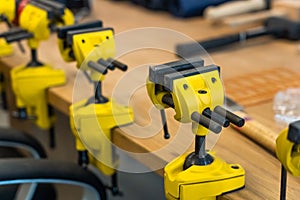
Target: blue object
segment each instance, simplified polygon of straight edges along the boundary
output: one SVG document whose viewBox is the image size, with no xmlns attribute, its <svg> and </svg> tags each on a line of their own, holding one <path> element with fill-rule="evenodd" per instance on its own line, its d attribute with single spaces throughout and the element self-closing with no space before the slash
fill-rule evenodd
<svg viewBox="0 0 300 200">
<path fill-rule="evenodd" d="M 167 2 L 169 1 L 167 0 L 132 0 L 130 1 L 141 6 L 143 6 L 150 9 L 155 10 L 167 10 L 168 6 Z"/>
<path fill-rule="evenodd" d="M 195 16 L 202 15 L 204 10 L 209 6 L 214 6 L 233 0 L 168 0 L 168 10 L 174 15 L 180 17 L 190 17 Z"/>
<path fill-rule="evenodd" d="M 148 0 L 146 6 L 147 8 L 157 10 L 167 10 L 167 7 L 168 3 L 167 5 L 168 0 Z"/>
<path fill-rule="evenodd" d="M 230 1 L 234 1 L 232 0 L 132 0 L 130 1 L 141 6 L 143 6 L 153 10 L 166 10 L 178 17 L 189 17 L 202 15 L 204 10 L 208 7 L 211 6 L 216 6 L 223 3 Z"/>
</svg>

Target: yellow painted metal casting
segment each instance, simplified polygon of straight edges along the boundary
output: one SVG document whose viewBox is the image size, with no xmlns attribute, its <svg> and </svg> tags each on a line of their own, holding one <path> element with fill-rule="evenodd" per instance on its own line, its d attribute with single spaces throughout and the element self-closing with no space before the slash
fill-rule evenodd
<svg viewBox="0 0 300 200">
<path fill-rule="evenodd" d="M 48 39 L 50 36 L 51 30 L 50 32 L 49 26 L 50 22 L 48 18 L 48 14 L 47 11 L 33 5 L 29 4 L 27 4 L 24 8 L 20 16 L 19 21 L 19 26 L 23 29 L 33 34 L 33 38 L 28 40 L 29 47 L 34 49 L 38 48 L 39 42 L 39 41 Z"/>
<path fill-rule="evenodd" d="M 69 25 L 74 24 L 75 20 L 74 16 L 70 10 L 66 8 L 63 15 L 62 15 L 60 20 L 54 21 L 52 20 L 54 19 L 49 19 L 48 12 L 45 10 L 39 7 L 32 4 L 28 3 L 24 8 L 21 13 L 19 21 L 19 26 L 23 29 L 33 34 L 33 38 L 28 39 L 28 44 L 30 48 L 34 49 L 38 48 L 39 43 L 41 40 L 45 40 L 49 38 L 51 33 L 50 27 L 50 23 L 56 24 L 57 26 L 61 25 L 61 23 L 64 25 Z"/>
<path fill-rule="evenodd" d="M 104 79 L 103 75 L 97 71 L 88 69 L 87 62 L 83 62 L 87 60 L 97 62 L 98 58 L 106 59 L 110 58 L 114 58 L 115 54 L 115 45 L 114 38 L 113 33 L 114 35 L 113 29 L 109 28 L 104 28 L 106 29 L 79 34 L 74 35 L 72 39 L 72 47 L 68 48 L 65 48 L 65 41 L 61 40 L 58 40 L 59 49 L 62 56 L 64 60 L 68 62 L 76 60 L 77 68 L 80 68 L 82 70 L 91 70 L 90 78 L 94 81 L 99 81 Z M 74 52 L 74 57 L 70 57 L 70 51 Z"/>
<path fill-rule="evenodd" d="M 72 131 L 76 139 L 76 150 L 81 151 L 89 150 L 90 163 L 95 165 L 98 169 L 106 175 L 110 175 L 114 174 L 116 169 L 118 165 L 118 159 L 114 158 L 113 148 L 111 140 L 111 130 L 116 127 L 122 126 L 133 122 L 133 113 L 132 109 L 128 107 L 122 106 L 111 100 L 106 103 L 102 104 L 87 104 L 87 99 L 82 101 L 74 104 L 70 107 L 70 122 Z"/>
<path fill-rule="evenodd" d="M 283 165 L 287 171 L 288 171 L 294 176 L 300 176 L 300 145 L 294 143 L 289 140 L 288 139 L 288 128 L 284 130 L 283 130 L 276 140 L 276 153 L 277 157 Z"/>
<path fill-rule="evenodd" d="M 11 70 L 12 88 L 14 93 L 16 97 L 16 104 L 18 108 L 26 108 L 27 114 L 36 118 L 35 122 L 40 128 L 45 129 L 50 128 L 51 124 L 51 120 L 49 117 L 47 100 L 46 91 L 48 88 L 61 85 L 65 83 L 66 79 L 65 75 L 63 70 L 55 69 L 47 65 L 35 67 L 27 67 L 25 65 L 16 67 Z"/>
<path fill-rule="evenodd" d="M 0 15 L 5 15 L 3 16 L 7 18 L 7 20 L 11 21 L 15 18 L 16 10 L 16 1 L 14 0 L 2 0 L 1 2 L 0 11 Z"/>
<path fill-rule="evenodd" d="M 172 97 L 174 101 L 174 108 L 176 112 L 175 119 L 183 123 L 187 123 L 192 122 L 191 117 L 192 113 L 196 111 L 197 112 L 202 113 L 204 109 L 208 107 L 212 109 L 218 105 L 223 105 L 224 99 L 224 91 L 221 79 L 220 78 L 218 70 L 214 70 L 209 72 L 201 74 L 198 74 L 191 76 L 173 80 L 173 90 L 169 92 Z M 167 91 L 159 92 L 155 91 L 155 84 L 147 79 L 147 88 L 148 94 L 151 100 L 155 106 L 159 109 L 167 108 L 170 107 L 162 102 L 162 97 L 168 93 Z M 194 133 L 198 135 L 206 135 L 208 132 L 208 130 L 202 126 L 195 125 Z M 199 94 L 198 90 L 199 91 L 206 91 L 206 94 Z"/>
<path fill-rule="evenodd" d="M 166 198 L 170 200 L 174 200 L 178 199 L 183 200 L 201 200 L 216 199 L 216 196 L 220 195 L 225 192 L 235 190 L 244 186 L 245 182 L 244 178 L 245 172 L 241 166 L 237 164 L 228 164 L 224 161 L 219 158 L 215 157 L 213 162 L 209 165 L 201 166 L 194 165 L 189 168 L 185 170 L 182 170 L 183 163 L 188 154 L 185 154 L 176 159 L 171 162 L 164 168 L 165 172 L 164 176 L 165 182 L 165 190 Z M 210 154 L 213 155 L 212 151 Z"/>
</svg>

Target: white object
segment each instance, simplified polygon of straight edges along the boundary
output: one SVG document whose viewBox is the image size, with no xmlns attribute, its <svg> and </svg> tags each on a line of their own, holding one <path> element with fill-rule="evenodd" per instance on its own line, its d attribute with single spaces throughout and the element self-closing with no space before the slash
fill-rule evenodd
<svg viewBox="0 0 300 200">
<path fill-rule="evenodd" d="M 228 2 L 215 7 L 208 7 L 204 12 L 204 17 L 208 19 L 216 20 L 225 17 L 235 15 L 252 12 L 266 8 L 266 1 L 264 0 L 244 0 L 240 1 Z"/>
<path fill-rule="evenodd" d="M 285 126 L 294 121 L 299 120 L 300 120 L 300 88 L 290 88 L 286 90 L 278 92 L 275 96 L 274 98 L 273 109 L 275 114 L 274 116 L 277 123 Z"/>
</svg>

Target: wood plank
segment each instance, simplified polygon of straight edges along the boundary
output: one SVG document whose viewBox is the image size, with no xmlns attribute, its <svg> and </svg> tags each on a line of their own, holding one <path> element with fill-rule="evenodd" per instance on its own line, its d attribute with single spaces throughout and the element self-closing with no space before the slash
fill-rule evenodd
<svg viewBox="0 0 300 200">
<path fill-rule="evenodd" d="M 161 27 L 185 34 L 194 39 L 203 39 L 237 31 L 226 27 L 212 27 L 204 20 L 200 18 L 182 19 L 175 18 L 164 12 L 152 12 L 125 2 L 93 1 L 93 14 L 86 20 L 98 18 L 104 21 L 105 26 L 114 27 L 117 37 L 126 35 L 126 31 L 132 31 L 123 39 L 117 42 L 118 51 L 125 53 L 117 58 L 129 65 L 129 72 L 142 66 L 147 66 L 155 64 L 168 62 L 177 59 L 173 53 L 153 48 L 147 48 L 131 51 L 130 45 L 137 43 L 144 42 L 144 46 L 159 47 L 163 44 L 167 44 L 168 49 L 172 47 L 171 42 L 166 42 L 171 38 L 149 32 L 143 27 Z M 229 162 L 242 164 L 246 171 L 246 187 L 242 190 L 224 196 L 230 199 L 278 199 L 279 195 L 280 164 L 274 157 L 257 145 L 234 130 L 230 128 L 223 132 L 214 148 L 219 156 Z M 296 52 L 296 43 L 281 40 L 277 40 L 267 37 L 252 40 L 242 44 L 238 44 L 211 54 L 210 62 L 220 65 L 223 80 L 238 76 L 259 72 L 263 69 L 271 69 L 280 66 L 299 72 L 300 57 Z M 188 133 L 179 138 L 183 141 L 178 141 L 166 149 L 160 150 L 176 138 L 177 122 L 172 118 L 173 112 L 168 110 L 168 121 L 171 127 L 172 139 L 168 141 L 162 139 L 162 134 L 158 131 L 146 136 L 139 132 L 126 132 L 122 129 L 114 129 L 114 140 L 115 144 L 131 152 L 152 152 L 150 160 L 141 160 L 144 164 L 153 166 L 163 165 L 181 153 L 182 148 L 192 149 L 192 135 Z M 48 94 L 48 100 L 52 106 L 68 116 L 69 106 L 73 101 L 74 90 L 74 82 L 82 83 L 87 80 L 76 78 L 77 70 L 74 63 L 66 63 L 61 59 L 56 46 L 56 38 L 54 34 L 48 42 L 42 42 L 39 50 L 40 60 L 51 64 L 55 67 L 64 69 L 68 77 L 68 81 L 66 85 L 49 89 Z M 150 124 L 151 103 L 143 89 L 135 92 L 131 100 L 131 104 L 134 109 L 136 122 L 141 125 Z M 279 131 L 273 119 L 271 106 L 258 105 L 246 108 L 251 116 L 270 127 L 275 131 Z M 26 62 L 29 53 L 23 55 L 16 49 L 14 56 L 0 59 L 0 69 L 8 70 L 15 66 Z M 107 75 L 104 84 L 104 91 L 105 95 L 111 95 L 123 74 L 117 71 Z M 288 199 L 296 199 L 300 196 L 299 187 L 299 179 L 289 177 Z M 144 81 L 147 74 L 146 70 L 138 77 L 131 78 L 138 84 Z M 159 129 L 159 117 L 155 117 L 153 130 Z M 85 92 L 77 88 L 75 96 L 80 95 L 87 97 Z M 144 34 L 133 35 L 136 30 L 145 30 Z"/>
</svg>

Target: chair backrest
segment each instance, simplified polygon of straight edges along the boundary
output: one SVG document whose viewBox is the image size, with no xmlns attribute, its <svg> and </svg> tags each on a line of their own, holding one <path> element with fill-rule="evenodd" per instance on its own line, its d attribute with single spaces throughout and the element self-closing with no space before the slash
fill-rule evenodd
<svg viewBox="0 0 300 200">
<path fill-rule="evenodd" d="M 23 132 L 14 129 L 8 128 L 4 128 L 0 127 L 0 147 L 7 147 L 17 149 L 21 149 L 26 151 L 31 154 L 33 158 L 38 159 L 47 157 L 46 152 L 41 144 L 33 137 Z M 4 155 L 3 155 L 3 156 L 7 157 Z"/>
<path fill-rule="evenodd" d="M 36 196 L 38 189 L 42 183 L 49 184 L 55 183 L 80 186 L 85 190 L 81 199 L 91 199 L 100 200 L 106 199 L 106 193 L 105 188 L 101 181 L 97 176 L 87 169 L 84 169 L 75 163 L 60 161 L 55 161 L 44 159 L 47 157 L 46 152 L 40 143 L 36 139 L 29 135 L 19 131 L 7 128 L 0 128 L 0 148 L 9 148 L 8 155 L 11 149 L 19 149 L 27 151 L 35 159 L 29 158 L 6 158 L 9 156 L 5 155 L 0 159 L 0 186 L 14 186 L 14 187 L 11 191 L 17 194 L 9 195 L 14 199 L 42 199 Z M 46 193 L 47 199 L 55 199 L 55 195 Z M 52 193 L 56 191 L 52 187 L 47 187 L 47 191 Z M 21 187 L 16 188 L 17 185 L 21 185 Z M 8 190 L 9 187 L 4 187 Z M 3 190 L 0 193 L 2 194 Z"/>
</svg>

